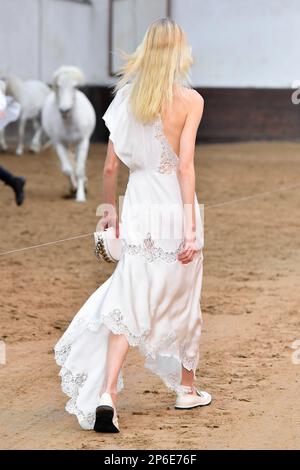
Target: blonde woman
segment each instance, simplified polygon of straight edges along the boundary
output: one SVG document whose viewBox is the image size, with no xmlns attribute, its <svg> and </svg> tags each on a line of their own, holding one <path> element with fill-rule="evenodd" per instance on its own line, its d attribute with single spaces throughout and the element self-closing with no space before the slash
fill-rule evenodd
<svg viewBox="0 0 300 470">
<path fill-rule="evenodd" d="M 177 393 L 175 409 L 188 409 L 209 404 L 212 396 L 196 389 L 194 383 L 198 360 L 201 325 L 200 297 L 202 280 L 202 261 L 203 233 L 199 208 L 195 190 L 194 152 L 196 135 L 203 111 L 203 98 L 187 84 L 189 70 L 192 63 L 191 51 L 183 30 L 171 19 L 160 19 L 149 27 L 141 44 L 127 60 L 121 71 L 121 77 L 116 86 L 116 95 L 103 117 L 110 132 L 103 181 L 103 200 L 106 210 L 100 221 L 102 229 L 113 226 L 123 245 L 122 255 L 113 274 L 92 295 L 80 310 L 55 348 L 57 362 L 61 367 L 62 389 L 70 398 L 66 410 L 76 415 L 82 428 L 102 432 L 120 432 L 116 409 L 117 393 L 123 388 L 122 367 L 130 346 L 138 346 L 145 359 L 145 365 L 161 377 L 165 385 Z M 119 225 L 116 203 L 116 191 L 119 160 L 129 167 L 129 177 Z"/>
</svg>

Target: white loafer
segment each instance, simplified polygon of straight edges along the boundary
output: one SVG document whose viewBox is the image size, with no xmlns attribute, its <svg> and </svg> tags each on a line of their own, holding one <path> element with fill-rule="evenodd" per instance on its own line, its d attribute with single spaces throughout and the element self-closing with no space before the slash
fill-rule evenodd
<svg viewBox="0 0 300 470">
<path fill-rule="evenodd" d="M 211 395 L 208 392 L 202 391 L 195 389 L 197 395 L 185 393 L 181 393 L 177 395 L 177 398 L 175 406 L 176 409 L 191 409 L 196 407 L 205 406 L 209 405 L 211 403 L 212 399 Z"/>
<path fill-rule="evenodd" d="M 112 433 L 119 433 L 119 427 L 116 409 L 114 405 L 111 397 L 109 393 L 103 393 L 99 401 L 99 405 L 96 409 L 96 418 L 94 428 L 95 432 Z"/>
</svg>

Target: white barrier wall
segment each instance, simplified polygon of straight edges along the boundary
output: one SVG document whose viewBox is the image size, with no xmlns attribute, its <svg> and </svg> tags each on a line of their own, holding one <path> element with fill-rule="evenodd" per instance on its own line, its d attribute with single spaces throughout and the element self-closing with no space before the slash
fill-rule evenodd
<svg viewBox="0 0 300 470">
<path fill-rule="evenodd" d="M 171 0 L 173 18 L 181 24 L 188 34 L 196 60 L 192 75 L 194 86 L 221 87 L 256 87 L 285 88 L 290 87 L 293 80 L 300 79 L 300 63 L 298 51 L 300 40 L 300 0 Z M 105 85 L 111 82 L 108 72 L 108 20 L 109 0 L 92 0 L 92 5 L 85 5 L 67 0 L 0 0 L 0 74 L 10 71 L 18 74 L 25 78 L 40 78 L 46 81 L 50 81 L 52 73 L 61 64 L 72 64 L 80 66 L 85 72 L 89 84 Z M 137 39 L 141 39 L 142 33 L 136 25 Z M 145 0 L 148 11 L 151 7 L 151 0 Z M 129 21 L 124 14 L 124 22 Z"/>
<path fill-rule="evenodd" d="M 286 88 L 290 87 L 294 79 L 300 79 L 299 45 L 300 41 L 300 0 L 177 0 L 172 2 L 174 18 L 180 20 L 181 25 L 188 33 L 197 62 L 193 71 L 193 78 L 196 85 L 215 87 L 255 87 Z"/>
<path fill-rule="evenodd" d="M 79 66 L 83 69 L 90 84 L 106 84 L 108 77 L 107 69 L 108 27 L 108 0 L 92 0 L 92 5 L 76 3 L 71 0 L 0 0 L 0 74 L 10 71 L 26 78 L 39 78 L 47 82 L 51 81 L 51 77 L 54 70 L 63 64 L 70 64 Z"/>
<path fill-rule="evenodd" d="M 0 75 L 9 71 L 20 74 L 25 77 L 39 77 L 39 51 L 40 49 L 38 33 L 39 13 L 39 0 L 0 0 Z"/>
</svg>

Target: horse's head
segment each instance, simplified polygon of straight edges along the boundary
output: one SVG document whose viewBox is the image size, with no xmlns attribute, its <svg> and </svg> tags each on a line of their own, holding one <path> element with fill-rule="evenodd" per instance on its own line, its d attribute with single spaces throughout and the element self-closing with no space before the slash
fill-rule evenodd
<svg viewBox="0 0 300 470">
<path fill-rule="evenodd" d="M 75 101 L 76 92 L 76 88 L 84 83 L 84 76 L 80 69 L 70 66 L 63 66 L 57 70 L 54 74 L 53 79 L 53 88 L 55 92 L 56 96 L 57 104 L 60 112 L 63 119 L 67 119 L 70 115 Z"/>
</svg>

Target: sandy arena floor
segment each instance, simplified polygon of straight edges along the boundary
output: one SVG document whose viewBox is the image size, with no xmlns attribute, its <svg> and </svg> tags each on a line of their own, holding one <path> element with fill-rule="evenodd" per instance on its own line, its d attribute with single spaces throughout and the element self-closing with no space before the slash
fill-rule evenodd
<svg viewBox="0 0 300 470">
<path fill-rule="evenodd" d="M 174 397 L 161 383 L 158 378 L 145 369 L 137 351 L 130 351 L 125 373 L 126 387 L 120 396 L 119 407 L 121 433 L 117 435 L 99 435 L 81 430 L 75 418 L 64 411 L 66 397 L 61 393 L 57 367 L 53 358 L 52 348 L 84 301 L 112 272 L 113 267 L 98 263 L 94 257 L 92 238 L 84 238 L 0 257 L 1 281 L 0 285 L 1 335 L 7 346 L 7 364 L 0 366 L 0 448 L 5 449 L 243 449 L 271 448 L 290 449 L 300 448 L 300 366 L 292 363 L 292 343 L 300 338 L 300 248 L 299 225 L 300 197 L 300 143 L 250 143 L 229 145 L 203 145 L 197 149 L 197 189 L 200 201 L 205 203 L 205 270 L 202 304 L 205 324 L 202 339 L 202 354 L 198 373 L 200 386 L 212 392 L 214 400 L 210 407 L 180 413 L 173 409 Z M 40 155 L 27 154 L 20 158 L 10 154 L 0 155 L 0 164 L 27 177 L 27 201 L 21 209 L 15 206 L 10 189 L 0 184 L 0 203 L 1 217 L 0 252 L 93 232 L 97 221 L 95 211 L 100 199 L 101 173 L 105 150 L 105 145 L 93 145 L 88 162 L 89 190 L 87 204 L 80 204 L 61 198 L 67 192 L 67 184 L 59 169 L 58 160 L 51 149 Z M 122 170 L 120 191 L 124 190 L 127 172 Z M 283 191 L 272 192 L 279 188 L 290 188 Z"/>
</svg>

